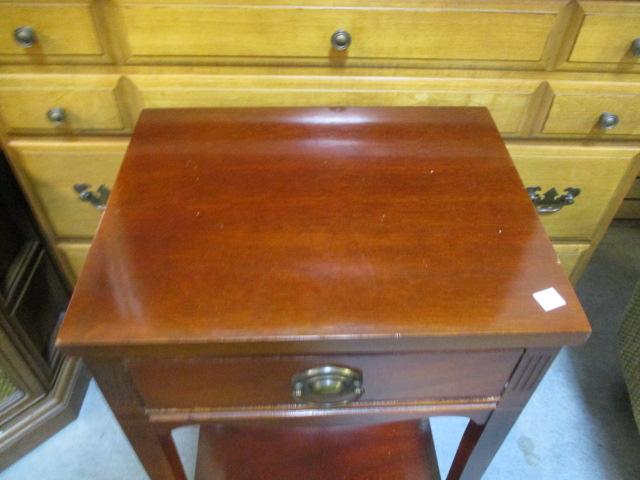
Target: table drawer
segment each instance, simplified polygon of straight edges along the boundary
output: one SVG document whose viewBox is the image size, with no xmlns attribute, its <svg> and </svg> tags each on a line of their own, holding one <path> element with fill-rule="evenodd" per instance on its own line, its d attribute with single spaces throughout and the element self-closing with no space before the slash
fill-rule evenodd
<svg viewBox="0 0 640 480">
<path fill-rule="evenodd" d="M 293 61 L 318 64 L 359 60 L 372 64 L 396 63 L 400 60 L 446 60 L 476 62 L 523 61 L 539 62 L 561 4 L 553 3 L 533 8 L 523 2 L 500 8 L 487 9 L 477 2 L 459 2 L 455 8 L 443 6 L 442 2 L 407 3 L 381 6 L 375 3 L 303 1 L 287 6 L 282 2 L 268 1 L 251 4 L 224 2 L 214 5 L 192 2 L 170 5 L 159 2 L 121 2 L 119 8 L 131 62 L 246 63 L 285 63 Z M 351 43 L 344 52 L 332 48 L 331 37 L 338 29 L 350 33 Z"/>
<path fill-rule="evenodd" d="M 5 75 L 0 78 L 0 114 L 7 130 L 13 132 L 61 134 L 76 133 L 86 131 L 125 131 L 128 127 L 127 116 L 121 112 L 119 94 L 119 76 L 112 75 L 89 76 L 85 75 Z"/>
<path fill-rule="evenodd" d="M 599 138 L 633 136 L 640 135 L 640 83 L 603 83 L 552 81 L 550 85 L 553 92 L 553 100 L 541 133 L 545 135 L 590 137 Z M 606 122 L 605 114 L 614 114 L 609 119 L 610 123 Z"/>
<path fill-rule="evenodd" d="M 133 75 L 129 77 L 137 88 L 140 104 L 136 106 L 137 113 L 143 108 L 278 106 L 449 106 L 485 106 L 489 109 L 496 124 L 503 134 L 514 136 L 519 134 L 528 116 L 529 106 L 539 85 L 537 80 L 511 80 L 458 78 L 446 77 L 442 78 L 397 76 L 390 77 L 368 76 L 365 70 L 349 70 L 349 75 L 216 75 Z"/>
<path fill-rule="evenodd" d="M 78 142 L 32 141 L 25 140 L 11 142 L 9 146 L 15 164 L 35 206 L 35 210 L 41 214 L 57 238 L 89 238 L 93 236 L 102 213 L 89 202 L 80 200 L 78 192 L 74 190 L 74 185 L 81 183 L 88 184 L 94 192 L 101 184 L 112 187 L 127 146 L 127 141 L 90 141 Z"/>
<path fill-rule="evenodd" d="M 499 395 L 510 376 L 522 352 L 518 350 L 499 351 L 345 355 L 261 357 L 195 358 L 190 359 L 172 358 L 131 360 L 129 364 L 133 380 L 147 407 L 152 408 L 224 408 L 294 404 L 292 381 L 293 376 L 308 369 L 325 365 L 334 365 L 359 370 L 362 374 L 364 392 L 358 401 L 414 401 L 447 398 L 479 398 Z"/>
<path fill-rule="evenodd" d="M 636 170 L 639 151 L 633 148 L 617 147 L 586 147 L 563 144 L 522 144 L 512 143 L 507 146 L 525 186 L 530 187 L 540 186 L 542 194 L 555 187 L 560 196 L 568 186 L 582 190 L 573 204 L 565 206 L 555 213 L 541 215 L 540 218 L 549 236 L 553 239 L 562 239 L 589 240 L 593 238 L 601 221 L 607 216 L 612 214 L 615 207 L 612 203 L 619 200 L 618 191 L 623 181 Z"/>
<path fill-rule="evenodd" d="M 625 71 L 640 71 L 640 64 L 638 60 L 640 56 L 640 5 L 629 2 L 580 2 L 585 15 L 568 60 L 572 64 L 581 63 L 592 64 L 592 69 L 599 69 L 598 64 L 608 66 L 618 66 Z"/>
<path fill-rule="evenodd" d="M 0 36 L 3 40 L 0 44 L 0 62 L 9 63 L 50 63 L 58 61 L 81 63 L 94 62 L 104 54 L 97 32 L 90 1 L 77 0 L 73 2 L 61 1 L 54 4 L 50 3 L 17 1 L 0 3 Z"/>
</svg>

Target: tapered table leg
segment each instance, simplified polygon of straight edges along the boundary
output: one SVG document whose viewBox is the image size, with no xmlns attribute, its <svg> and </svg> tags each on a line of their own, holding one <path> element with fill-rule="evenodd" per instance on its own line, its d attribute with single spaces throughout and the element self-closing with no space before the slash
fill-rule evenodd
<svg viewBox="0 0 640 480">
<path fill-rule="evenodd" d="M 497 407 L 484 424 L 478 424 L 471 420 L 465 431 L 446 480 L 471 480 L 481 478 L 533 393 L 559 351 L 558 349 L 540 349 L 538 350 L 527 350 L 516 367 Z"/>
<path fill-rule="evenodd" d="M 150 422 L 145 413 L 144 408 L 123 361 L 118 359 L 88 359 L 87 363 L 101 389 L 106 400 L 120 424 L 124 432 L 146 471 L 152 480 L 187 480 L 171 434 L 171 430 L 159 427 Z"/>
</svg>

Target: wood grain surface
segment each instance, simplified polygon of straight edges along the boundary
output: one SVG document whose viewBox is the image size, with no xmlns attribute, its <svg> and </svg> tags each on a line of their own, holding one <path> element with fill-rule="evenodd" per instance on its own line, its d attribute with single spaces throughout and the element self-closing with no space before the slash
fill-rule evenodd
<svg viewBox="0 0 640 480">
<path fill-rule="evenodd" d="M 401 351 L 408 349 L 484 347 L 573 344 L 582 342 L 591 330 L 486 108 L 408 108 L 274 108 L 155 110 L 143 111 L 57 341 L 67 352 L 98 354 L 99 347 L 133 349 L 156 345 L 203 346 L 210 352 L 261 345 L 261 352 L 303 353 L 313 342 L 330 352 L 340 343 L 366 341 L 368 349 Z M 545 314 L 531 294 L 553 286 L 568 304 Z"/>
<path fill-rule="evenodd" d="M 201 427 L 196 475 L 197 480 L 252 480 L 257 479 L 272 480 L 290 480 L 303 478 L 309 480 L 341 479 L 358 480 L 427 480 L 440 478 L 432 437 L 428 422 L 404 422 L 371 426 L 271 428 L 220 426 Z"/>
</svg>

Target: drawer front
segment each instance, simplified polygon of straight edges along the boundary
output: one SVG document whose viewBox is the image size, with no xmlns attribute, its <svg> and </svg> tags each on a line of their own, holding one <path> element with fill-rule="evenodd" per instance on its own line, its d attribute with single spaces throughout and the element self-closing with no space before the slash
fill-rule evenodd
<svg viewBox="0 0 640 480">
<path fill-rule="evenodd" d="M 124 117 L 119 108 L 118 77 L 109 75 L 96 77 L 80 75 L 76 76 L 40 75 L 8 75 L 0 78 L 0 114 L 7 129 L 12 132 L 64 134 L 98 130 L 123 132 L 125 129 Z"/>
<path fill-rule="evenodd" d="M 581 260 L 585 254 L 592 246 L 588 243 L 557 243 L 553 245 L 559 261 L 568 276 L 574 284 L 576 283 L 582 270 L 581 266 L 582 266 Z"/>
<path fill-rule="evenodd" d="M 101 211 L 97 209 L 89 202 L 81 201 L 78 194 L 74 189 L 75 184 L 86 183 L 95 191 L 101 184 L 112 188 L 127 145 L 125 141 L 103 142 L 86 142 L 78 143 L 22 141 L 10 143 L 10 148 L 24 183 L 35 205 L 35 210 L 39 211 L 57 238 L 89 238 L 93 236 L 101 216 Z"/>
<path fill-rule="evenodd" d="M 607 64 L 618 65 L 626 71 L 640 71 L 638 59 L 640 58 L 640 44 L 634 44 L 635 40 L 640 39 L 640 6 L 627 2 L 581 2 L 585 15 L 569 58 L 569 62 L 574 63 Z M 592 66 L 597 68 L 597 64 Z"/>
<path fill-rule="evenodd" d="M 509 144 L 508 148 L 524 184 L 528 187 L 540 186 L 542 194 L 554 187 L 560 196 L 568 186 L 582 190 L 572 205 L 567 205 L 555 213 L 541 215 L 540 218 L 549 236 L 554 239 L 592 240 L 601 221 L 606 220 L 616 206 L 611 203 L 616 202 L 623 180 L 633 173 L 639 152 L 633 148 L 611 147 L 588 147 L 557 145 Z"/>
<path fill-rule="evenodd" d="M 59 242 L 57 246 L 58 251 L 66 263 L 69 271 L 72 275 L 72 279 L 75 283 L 82 269 L 91 244 L 87 242 L 83 243 L 67 242 Z"/>
<path fill-rule="evenodd" d="M 549 113 L 542 129 L 543 134 L 562 136 L 575 136 L 599 138 L 630 136 L 640 135 L 640 84 L 625 84 L 617 85 L 608 83 L 595 86 L 576 82 L 550 82 L 554 95 Z M 612 123 L 606 123 L 603 114 L 608 113 L 615 115 Z"/>
<path fill-rule="evenodd" d="M 527 117 L 529 104 L 540 82 L 525 80 L 510 81 L 460 78 L 353 77 L 322 75 L 315 76 L 247 75 L 220 75 L 216 76 L 178 75 L 152 76 L 132 75 L 131 79 L 137 88 L 140 101 L 137 110 L 144 108 L 275 106 L 485 106 L 490 110 L 494 120 L 503 134 L 515 136 L 519 134 Z"/>
<path fill-rule="evenodd" d="M 424 353 L 282 357 L 245 357 L 181 359 L 177 358 L 131 360 L 129 364 L 135 384 L 148 408 L 224 408 L 295 404 L 291 380 L 293 376 L 310 368 L 326 365 L 345 366 L 362 372 L 364 393 L 358 401 L 415 401 L 448 398 L 483 398 L 500 394 L 520 356 L 521 351 L 510 351 Z"/>
<path fill-rule="evenodd" d="M 546 42 L 557 15 L 554 5 L 527 12 L 526 5 L 507 10 L 483 9 L 474 1 L 451 9 L 423 2 L 414 5 L 404 3 L 403 8 L 348 2 L 332 5 L 304 2 L 286 6 L 281 2 L 258 2 L 253 5 L 208 5 L 198 4 L 168 5 L 158 2 L 122 3 L 119 11 L 127 37 L 126 41 L 131 61 L 235 62 L 284 62 L 283 58 L 315 59 L 315 63 L 359 59 L 374 62 L 403 59 L 416 60 L 517 61 L 537 62 L 541 59 Z M 331 35 L 338 30 L 347 31 L 351 37 L 351 43 L 345 51 L 332 50 Z"/>
<path fill-rule="evenodd" d="M 68 2 L 61 2 L 55 5 L 43 3 L 15 1 L 0 3 L 0 36 L 3 40 L 0 44 L 0 61 L 7 63 L 39 63 L 58 60 L 77 62 L 90 62 L 101 56 L 103 52 L 94 23 L 90 2 L 86 1 Z"/>
</svg>

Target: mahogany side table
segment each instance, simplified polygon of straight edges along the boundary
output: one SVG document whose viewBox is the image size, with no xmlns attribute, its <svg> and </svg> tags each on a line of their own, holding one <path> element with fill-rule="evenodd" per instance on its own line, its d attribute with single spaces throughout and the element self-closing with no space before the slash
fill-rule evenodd
<svg viewBox="0 0 640 480">
<path fill-rule="evenodd" d="M 202 450 L 227 445 L 228 458 L 235 458 L 230 438 L 250 438 L 250 428 L 273 429 L 274 437 L 314 427 L 324 433 L 354 426 L 370 426 L 369 432 L 388 432 L 383 426 L 441 415 L 467 416 L 469 420 L 448 479 L 480 478 L 561 346 L 584 343 L 591 329 L 487 110 L 482 108 L 277 108 L 150 110 L 142 113 L 59 335 L 58 344 L 66 353 L 81 356 L 86 361 L 142 463 L 153 479 L 185 478 L 170 432 L 177 426 L 198 423 L 207 433 Z M 551 291 L 548 305 L 533 295 Z M 416 438 L 415 428 L 403 433 Z"/>
</svg>

